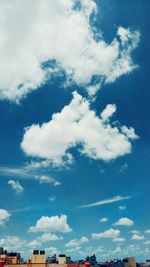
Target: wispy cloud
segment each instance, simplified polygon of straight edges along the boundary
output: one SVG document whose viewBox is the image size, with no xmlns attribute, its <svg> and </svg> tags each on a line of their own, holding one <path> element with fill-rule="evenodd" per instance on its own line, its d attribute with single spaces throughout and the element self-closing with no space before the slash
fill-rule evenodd
<svg viewBox="0 0 150 267">
<path fill-rule="evenodd" d="M 105 222 L 109 221 L 108 220 L 108 218 L 104 217 L 99 220 L 99 221 L 104 223 Z"/>
<path fill-rule="evenodd" d="M 20 194 L 24 192 L 24 188 L 23 187 L 18 181 L 10 180 L 9 179 L 8 183 L 15 192 L 16 194 Z"/>
<path fill-rule="evenodd" d="M 126 205 L 121 205 L 117 208 L 120 210 L 125 210 L 126 209 Z"/>
<path fill-rule="evenodd" d="M 118 172 L 122 173 L 128 168 L 128 164 L 126 163 L 125 163 L 121 165 L 118 171 Z"/>
<path fill-rule="evenodd" d="M 50 202 L 53 202 L 57 199 L 55 198 L 57 197 L 53 196 L 48 198 Z"/>
<path fill-rule="evenodd" d="M 22 178 L 30 178 L 34 175 L 28 173 L 28 171 L 26 171 L 24 167 L 6 167 L 0 166 L 0 174 L 6 176 L 16 176 Z"/>
<path fill-rule="evenodd" d="M 26 208 L 21 208 L 10 210 L 9 212 L 13 213 L 17 213 L 24 212 L 32 209 L 30 208 L 32 207 L 24 207 Z"/>
<path fill-rule="evenodd" d="M 97 202 L 92 203 L 79 206 L 78 208 L 88 208 L 98 206 L 109 204 L 120 201 L 126 200 L 131 198 L 131 196 L 124 196 L 126 197 L 121 196 L 117 195 L 119 196 L 114 196 L 114 197 L 102 200 L 101 200 Z"/>
<path fill-rule="evenodd" d="M 61 183 L 49 175 L 41 173 L 38 169 L 38 172 L 33 170 L 33 171 L 27 168 L 25 167 L 27 166 L 11 167 L 6 167 L 0 166 L 0 176 L 14 177 L 15 176 L 19 179 L 25 179 L 34 180 L 40 183 L 40 184 L 47 183 L 48 183 L 55 187 L 61 185 Z M 12 182 L 11 183 L 12 185 Z M 13 183 L 14 185 L 14 182 Z"/>
</svg>

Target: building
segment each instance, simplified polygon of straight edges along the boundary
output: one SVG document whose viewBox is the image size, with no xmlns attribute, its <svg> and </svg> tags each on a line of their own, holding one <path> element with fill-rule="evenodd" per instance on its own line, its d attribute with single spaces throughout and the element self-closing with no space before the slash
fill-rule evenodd
<svg viewBox="0 0 150 267">
<path fill-rule="evenodd" d="M 44 250 L 38 251 L 40 250 L 34 250 L 33 253 L 30 263 L 37 264 L 35 263 L 41 264 L 45 264 L 46 263 L 46 259 L 45 252 Z"/>
<path fill-rule="evenodd" d="M 136 267 L 136 262 L 135 257 L 128 257 L 124 259 L 123 258 L 124 266 L 125 267 Z"/>
<path fill-rule="evenodd" d="M 62 254 L 60 254 L 59 257 L 59 264 L 69 264 L 71 261 L 71 257 L 67 257 L 66 255 Z"/>
<path fill-rule="evenodd" d="M 5 252 L 1 246 L 0 248 L 0 263 L 3 264 L 16 264 L 20 263 L 21 256 L 20 253 L 14 252 L 7 252 L 5 249 Z"/>
<path fill-rule="evenodd" d="M 140 264 L 140 267 L 150 267 L 150 260 L 146 260 L 146 262 Z"/>
</svg>

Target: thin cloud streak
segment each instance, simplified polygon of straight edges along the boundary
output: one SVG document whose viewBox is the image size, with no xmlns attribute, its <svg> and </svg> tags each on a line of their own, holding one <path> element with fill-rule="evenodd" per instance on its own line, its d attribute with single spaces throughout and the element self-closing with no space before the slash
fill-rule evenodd
<svg viewBox="0 0 150 267">
<path fill-rule="evenodd" d="M 20 178 L 20 179 L 29 178 L 29 179 L 33 178 L 34 175 L 33 174 L 29 174 L 25 169 L 24 167 L 4 167 L 0 166 L 0 175 L 6 176 L 10 175 L 8 176 L 16 176 Z"/>
<path fill-rule="evenodd" d="M 31 207 L 27 207 L 18 209 L 10 210 L 9 211 L 9 212 L 14 213 L 18 213 L 27 211 L 31 210 Z"/>
<path fill-rule="evenodd" d="M 36 171 L 33 171 L 26 169 L 26 166 L 14 167 L 4 167 L 0 166 L 0 176 L 4 176 L 8 178 L 8 177 L 12 177 L 16 176 L 18 180 L 19 179 L 32 180 L 39 182 L 40 184 L 47 183 L 51 184 L 51 186 L 57 186 L 61 185 L 61 182 L 48 175 L 44 172 L 44 175 L 41 171 L 40 174 Z"/>
<path fill-rule="evenodd" d="M 88 204 L 79 206 L 78 208 L 87 208 L 99 206 L 109 204 L 120 201 L 126 200 L 131 198 L 133 196 L 124 196 L 126 197 L 121 196 L 117 195 L 119 196 L 115 196 L 111 198 L 102 200 L 100 201 Z"/>
</svg>

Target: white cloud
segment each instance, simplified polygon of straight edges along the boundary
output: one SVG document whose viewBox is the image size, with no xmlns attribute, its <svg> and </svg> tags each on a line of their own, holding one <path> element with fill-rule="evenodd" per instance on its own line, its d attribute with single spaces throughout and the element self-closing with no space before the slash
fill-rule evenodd
<svg viewBox="0 0 150 267">
<path fill-rule="evenodd" d="M 113 197 L 109 199 L 105 199 L 97 202 L 84 205 L 83 205 L 78 208 L 88 208 L 98 206 L 109 204 L 120 201 L 126 200 L 131 198 L 131 196 L 124 196 L 126 197 L 120 196 L 117 196 Z"/>
<path fill-rule="evenodd" d="M 18 181 L 10 180 L 9 179 L 8 183 L 16 193 L 16 194 L 20 194 L 24 192 L 24 188 L 23 187 Z"/>
<path fill-rule="evenodd" d="M 148 240 L 142 243 L 145 245 L 149 245 L 150 244 L 150 240 Z"/>
<path fill-rule="evenodd" d="M 84 236 L 79 239 L 74 239 L 70 241 L 66 244 L 65 243 L 65 247 L 71 248 L 78 247 L 83 244 L 89 242 L 88 238 Z"/>
<path fill-rule="evenodd" d="M 53 216 L 49 217 L 47 216 L 43 216 L 37 221 L 35 226 L 31 226 L 29 229 L 29 232 L 46 232 L 44 233 L 51 232 L 60 232 L 64 233 L 71 232 L 72 230 L 68 224 L 67 221 L 67 216 L 65 215 L 61 215 L 60 217 L 58 216 Z"/>
<path fill-rule="evenodd" d="M 119 27 L 116 35 L 110 44 L 106 43 L 100 30 L 95 28 L 94 32 L 90 23 L 91 14 L 96 14 L 97 9 L 96 4 L 93 0 L 80 1 L 81 9 L 74 9 L 75 0 L 36 0 L 30 1 L 16 0 L 12 1 L 1 0 L 0 5 L 0 41 L 0 74 L 0 98 L 6 98 L 14 101 L 24 96 L 29 92 L 36 89 L 54 74 L 58 75 L 63 70 L 67 77 L 67 81 L 90 87 L 92 77 L 97 75 L 99 81 L 95 86 L 94 91 L 98 90 L 101 84 L 112 82 L 122 75 L 133 71 L 136 67 L 132 61 L 131 54 L 137 45 L 139 38 L 139 33 Z M 47 68 L 42 67 L 42 62 L 47 62 Z M 99 37 L 96 41 L 94 37 Z M 53 62 L 48 62 L 50 60 Z"/>
<path fill-rule="evenodd" d="M 121 237 L 117 237 L 112 240 L 115 242 L 124 242 L 125 240 L 126 239 Z"/>
<path fill-rule="evenodd" d="M 54 202 L 56 199 L 56 197 L 54 196 L 52 197 L 50 197 L 48 198 L 50 202 Z"/>
<path fill-rule="evenodd" d="M 83 251 L 80 250 L 78 253 L 81 253 L 79 254 L 83 256 L 81 257 L 85 257 L 90 254 L 88 253 L 95 254 L 100 254 L 101 261 L 106 261 L 106 259 L 112 259 L 117 258 L 118 254 L 119 254 L 120 258 L 124 258 L 129 256 L 130 255 L 135 255 L 137 257 L 142 253 L 143 255 L 146 251 L 146 254 L 144 256 L 148 257 L 149 253 L 149 250 L 145 251 L 144 249 L 142 252 L 141 247 L 138 246 L 140 245 L 132 244 L 124 247 L 122 246 L 117 246 L 113 248 L 113 247 L 109 249 L 108 247 L 100 247 L 98 248 L 88 247 L 88 251 L 85 247 L 85 250 Z"/>
<path fill-rule="evenodd" d="M 114 224 L 114 225 L 119 226 L 127 226 L 128 227 L 133 225 L 134 224 L 133 220 L 130 219 L 126 217 L 122 218 L 121 218 L 115 223 Z"/>
<path fill-rule="evenodd" d="M 73 160 L 73 155 L 69 152 L 69 148 L 76 147 L 80 144 L 82 145 L 78 149 L 80 153 L 93 159 L 101 159 L 107 161 L 122 156 L 131 152 L 131 144 L 130 139 L 132 140 L 137 138 L 133 128 L 125 128 L 125 126 L 112 126 L 108 119 L 109 116 L 113 115 L 114 105 L 109 105 L 109 113 L 108 110 L 108 105 L 102 113 L 102 118 L 96 116 L 95 112 L 91 110 L 88 101 L 76 92 L 73 93 L 73 98 L 70 104 L 64 107 L 60 113 L 53 114 L 51 121 L 41 124 L 43 125 L 34 124 L 25 129 L 25 131 L 21 145 L 22 148 L 27 155 L 48 159 L 55 165 L 62 165 L 66 163 L 70 164 Z M 105 114 L 105 110 L 107 111 L 107 115 Z"/>
<path fill-rule="evenodd" d="M 28 243 L 29 247 L 34 248 L 36 248 L 40 246 L 44 243 L 51 241 L 56 241 L 64 239 L 62 237 L 58 237 L 57 235 L 49 233 L 45 233 L 39 237 L 36 238 Z"/>
<path fill-rule="evenodd" d="M 79 246 L 75 247 L 73 247 L 66 250 L 67 253 L 73 253 L 77 251 L 77 252 L 80 251 L 81 251 L 81 247 Z"/>
<path fill-rule="evenodd" d="M 126 163 L 125 163 L 121 165 L 118 171 L 118 172 L 122 173 L 128 168 L 128 164 Z"/>
<path fill-rule="evenodd" d="M 62 237 L 58 237 L 57 235 L 49 233 L 44 233 L 43 235 L 38 238 L 42 243 L 49 241 L 51 241 L 62 240 L 63 238 Z"/>
<path fill-rule="evenodd" d="M 125 210 L 126 208 L 126 206 L 125 205 L 121 205 L 117 208 L 120 210 Z"/>
<path fill-rule="evenodd" d="M 5 247 L 5 249 L 12 250 L 16 250 L 21 248 L 25 246 L 27 246 L 27 244 L 26 240 L 23 240 L 23 239 L 16 236 L 6 236 L 5 238 L 1 238 L 0 241 L 0 246 Z"/>
<path fill-rule="evenodd" d="M 46 248 L 45 249 L 46 253 L 49 255 L 55 255 L 53 254 L 59 255 L 61 252 L 55 247 L 48 247 Z"/>
<path fill-rule="evenodd" d="M 37 249 L 38 246 L 38 249 L 41 245 L 43 248 L 43 244 L 48 243 L 46 242 L 53 241 L 62 240 L 63 238 L 50 233 L 44 233 L 44 234 L 38 237 L 33 240 L 26 240 L 21 237 L 15 236 L 7 236 L 3 238 L 0 239 L 0 246 L 5 247 L 5 249 L 10 250 L 18 250 L 20 251 L 23 247 L 25 250 L 26 253 L 27 251 L 27 249 Z M 47 250 L 46 248 L 45 250 Z M 29 258 L 29 255 L 28 256 Z"/>
<path fill-rule="evenodd" d="M 133 234 L 133 235 L 131 239 L 134 240 L 143 240 L 144 238 L 145 237 L 141 234 L 135 234 L 137 233 Z"/>
<path fill-rule="evenodd" d="M 138 230 L 132 230 L 131 233 L 134 234 L 140 235 L 142 233 Z"/>
<path fill-rule="evenodd" d="M 28 243 L 28 246 L 33 249 L 34 248 L 40 247 L 41 246 L 41 242 L 36 239 L 33 240 Z"/>
<path fill-rule="evenodd" d="M 142 247 L 138 247 L 140 246 L 136 244 L 132 244 L 124 247 L 119 246 L 121 247 L 117 246 L 115 249 L 111 249 L 105 248 L 101 254 L 101 260 L 106 261 L 106 259 L 118 258 L 117 257 L 119 253 L 120 258 L 130 257 L 129 256 L 129 255 L 133 255 L 137 257 L 139 257 L 140 254 L 144 254 L 146 252 L 147 255 L 144 255 L 145 258 L 147 258 L 149 254 L 148 255 L 149 251 L 147 250 L 148 251 L 142 250 Z M 114 256 L 115 254 L 115 258 Z"/>
<path fill-rule="evenodd" d="M 89 253 L 87 254 L 91 253 L 89 254 L 95 254 L 95 255 L 103 252 L 104 248 L 103 246 L 98 246 L 94 248 L 91 246 L 85 248 L 85 250 Z"/>
<path fill-rule="evenodd" d="M 25 168 L 28 170 L 32 170 L 31 171 L 42 168 L 46 168 L 49 167 L 50 163 L 49 160 L 44 160 L 42 161 L 31 161 L 30 163 L 26 164 Z"/>
<path fill-rule="evenodd" d="M 11 210 L 12 213 L 19 213 L 24 212 L 32 209 L 30 208 L 32 207 L 27 206 L 29 207 L 25 207 Z"/>
<path fill-rule="evenodd" d="M 119 34 L 121 39 L 123 43 L 126 43 L 128 40 L 128 34 L 129 34 L 127 30 L 122 27 L 120 27 L 118 31 L 118 35 Z"/>
<path fill-rule="evenodd" d="M 120 235 L 120 230 L 111 228 L 110 229 L 103 232 L 97 233 L 92 233 L 92 239 L 94 239 L 98 240 L 102 238 L 110 238 L 114 239 L 119 237 Z"/>
<path fill-rule="evenodd" d="M 52 177 L 45 175 L 40 175 L 42 176 L 39 175 L 37 176 L 35 176 L 35 180 L 36 178 L 39 182 L 39 183 L 43 184 L 41 183 L 49 183 L 54 186 L 58 186 L 61 185 L 61 182 L 57 181 Z"/>
<path fill-rule="evenodd" d="M 9 219 L 11 215 L 8 211 L 4 209 L 0 209 L 0 226 L 5 224 Z"/>
<path fill-rule="evenodd" d="M 18 179 L 31 179 L 37 181 L 41 184 L 44 183 L 48 183 L 52 186 L 57 186 L 61 185 L 61 182 L 58 181 L 52 177 L 48 175 L 43 174 L 39 175 L 40 171 L 37 172 L 37 170 L 31 170 L 30 168 L 26 168 L 23 166 L 17 168 L 11 167 L 0 167 L 0 173 L 4 175 L 5 176 L 14 176 L 14 175 L 18 177 Z M 9 184 L 14 187 L 13 189 L 15 190 L 15 188 L 18 189 L 23 190 L 19 187 L 22 186 L 18 183 L 20 182 L 16 182 L 12 180 L 8 182 L 10 183 Z"/>
<path fill-rule="evenodd" d="M 105 217 L 103 218 L 102 218 L 98 221 L 103 222 L 107 222 L 108 220 L 109 219 Z"/>
<path fill-rule="evenodd" d="M 150 249 L 148 248 L 143 249 L 145 250 L 140 250 L 139 253 L 141 256 L 143 253 L 144 257 L 144 258 L 148 258 L 150 254 Z"/>
<path fill-rule="evenodd" d="M 101 114 L 101 116 L 102 120 L 107 121 L 109 120 L 116 111 L 116 106 L 114 105 L 108 104 L 104 110 Z"/>
<path fill-rule="evenodd" d="M 25 178 L 28 178 L 33 175 L 31 175 L 26 171 L 24 167 L 20 168 L 20 167 L 15 168 L 13 167 L 4 167 L 0 166 L 0 173 L 5 176 L 15 176 L 13 175 Z"/>
<path fill-rule="evenodd" d="M 146 234 L 150 234 L 150 229 L 148 229 L 146 230 L 145 231 Z"/>
</svg>

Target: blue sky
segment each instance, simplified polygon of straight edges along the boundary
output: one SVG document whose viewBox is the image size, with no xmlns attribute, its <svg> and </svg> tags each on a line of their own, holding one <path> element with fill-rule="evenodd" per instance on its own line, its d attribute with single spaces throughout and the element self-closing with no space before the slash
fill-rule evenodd
<svg viewBox="0 0 150 267">
<path fill-rule="evenodd" d="M 84 258 L 89 254 L 95 253 L 100 261 L 110 258 L 121 258 L 134 255 L 140 262 L 148 257 L 150 250 L 149 175 L 150 147 L 149 102 L 150 104 L 149 77 L 149 1 L 130 0 L 105 0 L 96 1 L 88 0 L 84 2 L 69 0 L 19 1 L 9 1 L 1 1 L 0 37 L 0 68 L 1 72 L 0 83 L 0 119 L 1 123 L 0 140 L 0 177 L 1 181 L 0 194 L 0 246 L 21 251 L 24 256 L 30 256 L 33 249 L 46 249 L 48 255 L 62 252 L 75 258 Z"/>
</svg>

